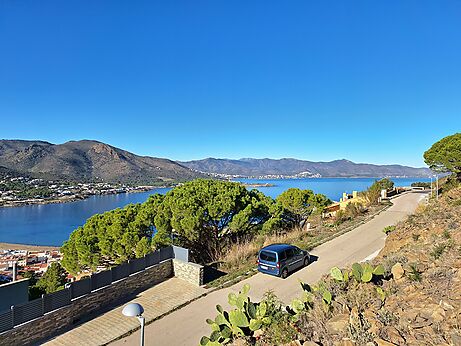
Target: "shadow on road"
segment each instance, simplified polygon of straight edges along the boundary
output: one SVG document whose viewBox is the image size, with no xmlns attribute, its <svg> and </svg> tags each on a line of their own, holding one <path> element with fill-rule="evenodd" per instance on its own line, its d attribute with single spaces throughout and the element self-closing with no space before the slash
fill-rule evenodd
<svg viewBox="0 0 461 346">
<path fill-rule="evenodd" d="M 203 284 L 206 284 L 223 276 L 227 274 L 227 273 L 222 271 L 218 269 L 218 265 L 216 264 L 212 264 L 204 267 L 204 271 Z"/>
<path fill-rule="evenodd" d="M 310 264 L 314 262 L 318 261 L 319 257 L 315 255 L 311 254 L 310 255 L 310 261 L 309 265 Z"/>
<path fill-rule="evenodd" d="M 318 261 L 319 257 L 315 255 L 311 254 L 310 255 L 310 261 L 308 265 L 307 266 L 303 266 L 299 268 L 298 268 L 295 270 L 290 272 L 289 275 L 290 276 L 299 271 L 300 270 L 301 270 L 313 263 L 317 261 Z"/>
</svg>

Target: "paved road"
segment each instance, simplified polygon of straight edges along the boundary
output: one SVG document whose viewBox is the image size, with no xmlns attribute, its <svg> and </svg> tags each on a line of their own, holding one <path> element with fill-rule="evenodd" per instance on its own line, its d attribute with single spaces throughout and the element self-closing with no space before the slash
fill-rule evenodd
<svg viewBox="0 0 461 346">
<path fill-rule="evenodd" d="M 229 288 L 216 291 L 204 297 L 193 302 L 187 306 L 147 326 L 145 332 L 145 345 L 166 346 L 198 345 L 201 336 L 210 334 L 210 327 L 205 323 L 205 318 L 214 318 L 216 314 L 215 307 L 217 303 L 227 307 L 227 296 L 229 292 L 236 292 L 247 282 L 251 287 L 250 296 L 258 301 L 266 291 L 272 289 L 286 304 L 299 295 L 301 291 L 298 279 L 310 283 L 314 283 L 333 266 L 343 267 L 354 262 L 367 260 L 376 255 L 384 245 L 385 236 L 381 229 L 387 226 L 392 225 L 403 219 L 414 211 L 419 203 L 426 195 L 419 193 L 409 193 L 398 197 L 393 200 L 394 205 L 365 224 L 312 250 L 311 254 L 318 256 L 318 260 L 305 268 L 298 271 L 285 280 L 267 275 L 257 274 Z M 129 336 L 110 345 L 139 345 L 139 331 Z"/>
</svg>

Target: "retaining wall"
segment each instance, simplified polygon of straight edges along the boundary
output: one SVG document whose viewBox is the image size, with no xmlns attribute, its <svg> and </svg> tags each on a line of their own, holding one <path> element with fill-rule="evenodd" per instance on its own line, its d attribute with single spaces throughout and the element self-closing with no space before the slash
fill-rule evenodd
<svg viewBox="0 0 461 346">
<path fill-rule="evenodd" d="M 173 259 L 169 259 L 158 264 L 129 276 L 123 279 L 78 298 L 72 300 L 71 304 L 50 312 L 38 318 L 0 334 L 0 345 L 28 345 L 35 344 L 42 340 L 69 328 L 80 320 L 84 316 L 90 313 L 112 305 L 121 300 L 161 282 L 174 275 Z"/>
<path fill-rule="evenodd" d="M 189 262 L 185 262 L 181 260 L 175 258 L 173 259 L 174 273 L 175 277 L 185 280 L 189 282 L 198 286 L 204 285 L 203 284 L 204 270 L 203 266 L 195 263 Z"/>
</svg>

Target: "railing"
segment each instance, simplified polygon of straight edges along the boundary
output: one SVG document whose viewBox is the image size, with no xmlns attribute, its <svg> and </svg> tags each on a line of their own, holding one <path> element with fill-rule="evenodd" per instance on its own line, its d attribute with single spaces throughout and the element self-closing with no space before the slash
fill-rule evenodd
<svg viewBox="0 0 461 346">
<path fill-rule="evenodd" d="M 108 286 L 117 281 L 123 280 L 133 274 L 140 272 L 153 266 L 157 265 L 166 260 L 176 258 L 188 262 L 188 250 L 181 247 L 171 246 L 160 249 L 141 258 L 130 260 L 108 270 L 93 274 L 87 278 L 68 284 L 62 290 L 49 294 L 45 294 L 40 298 L 25 303 L 12 306 L 10 310 L 0 311 L 0 333 L 7 331 L 17 326 L 42 316 L 45 314 L 71 304 L 72 300 L 79 298 L 101 288 Z"/>
</svg>

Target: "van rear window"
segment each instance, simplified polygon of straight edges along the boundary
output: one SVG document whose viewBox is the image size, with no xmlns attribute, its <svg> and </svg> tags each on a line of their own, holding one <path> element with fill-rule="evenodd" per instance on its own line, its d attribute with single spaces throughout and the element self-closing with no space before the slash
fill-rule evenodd
<svg viewBox="0 0 461 346">
<path fill-rule="evenodd" d="M 260 254 L 260 259 L 264 261 L 272 262 L 276 262 L 276 257 L 275 253 L 265 251 L 261 251 Z"/>
</svg>

